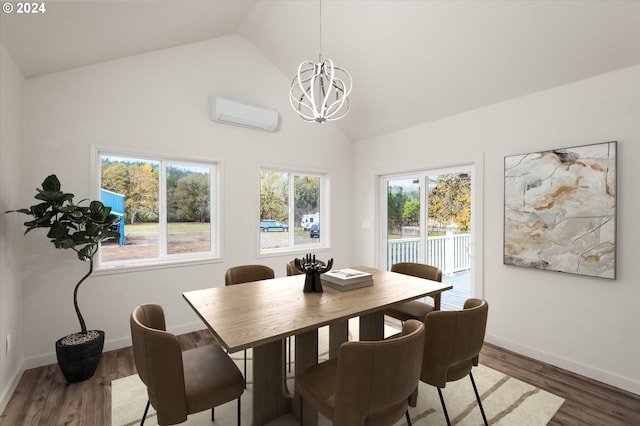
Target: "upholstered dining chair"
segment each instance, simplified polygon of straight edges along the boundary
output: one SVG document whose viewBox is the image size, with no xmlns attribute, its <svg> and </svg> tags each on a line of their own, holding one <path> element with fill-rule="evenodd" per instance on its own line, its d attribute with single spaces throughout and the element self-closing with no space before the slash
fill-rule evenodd
<svg viewBox="0 0 640 426">
<path fill-rule="evenodd" d="M 434 298 L 434 305 L 416 300 L 409 301 L 389 308 L 384 311 L 385 315 L 395 318 L 401 321 L 405 321 L 409 319 L 415 319 L 423 322 L 425 317 L 429 312 L 436 310 L 440 310 L 440 301 L 441 295 L 437 294 Z M 426 264 L 406 262 L 393 264 L 391 271 L 439 282 L 442 282 L 442 272 L 439 268 Z"/>
<path fill-rule="evenodd" d="M 471 371 L 473 366 L 477 366 L 479 354 L 484 342 L 488 310 L 488 303 L 481 299 L 472 298 L 465 301 L 463 309 L 458 311 L 433 311 L 426 316 L 425 323 L 425 344 L 420 380 L 437 388 L 447 423 L 451 425 L 441 389 L 445 387 L 447 382 L 456 381 L 469 375 L 485 425 L 488 424 L 479 394 Z"/>
<path fill-rule="evenodd" d="M 240 266 L 235 266 L 228 269 L 225 274 L 225 286 L 233 285 L 262 280 L 271 279 L 275 278 L 275 274 L 272 268 L 265 265 L 238 265 Z M 244 386 L 246 389 L 247 365 L 247 352 L 245 349 L 244 354 Z"/>
<path fill-rule="evenodd" d="M 307 369 L 296 378 L 295 388 L 301 396 L 300 403 L 300 418 L 303 419 L 303 400 L 308 403 L 333 422 L 334 426 L 392 425 L 405 415 L 409 426 L 411 421 L 407 408 L 411 397 L 418 387 L 424 344 L 424 324 L 415 320 L 404 322 L 402 331 L 397 337 L 381 341 L 359 341 L 345 342 L 341 346 L 337 357 Z"/>
<path fill-rule="evenodd" d="M 198 347 L 183 352 L 176 336 L 166 331 L 165 318 L 162 306 L 155 304 L 146 304 L 135 307 L 130 317 L 130 323 L 135 364 L 140 378 L 147 387 L 148 399 L 140 424 L 143 426 L 150 404 L 156 409 L 158 425 L 170 425 L 185 422 L 188 415 L 210 409 L 214 421 L 215 407 L 237 398 L 237 424 L 240 426 L 241 416 L 240 412 L 241 406 L 240 398 L 244 390 L 242 374 L 235 364 L 222 348 L 215 344 Z"/>
</svg>

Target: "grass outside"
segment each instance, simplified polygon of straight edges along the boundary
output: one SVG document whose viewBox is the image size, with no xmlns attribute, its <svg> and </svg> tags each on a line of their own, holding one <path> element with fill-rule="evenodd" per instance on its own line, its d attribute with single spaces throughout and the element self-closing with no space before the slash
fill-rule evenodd
<svg viewBox="0 0 640 426">
<path fill-rule="evenodd" d="M 160 225 L 156 223 L 125 224 L 125 245 L 120 246 L 116 243 L 107 243 L 102 245 L 102 262 L 109 262 L 127 260 L 153 259 L 159 257 L 159 247 L 158 238 Z M 207 251 L 211 248 L 210 233 L 210 224 L 197 222 L 193 223 L 186 222 L 168 223 L 168 236 L 167 250 L 168 254 L 187 253 Z M 289 232 L 273 232 L 260 232 L 260 243 L 262 249 L 267 249 L 287 247 L 289 243 Z M 300 228 L 295 228 L 294 233 L 295 237 L 294 244 L 298 245 L 319 244 L 321 239 L 309 237 L 309 231 L 304 231 Z"/>
<path fill-rule="evenodd" d="M 108 262 L 126 260 L 153 259 L 159 257 L 159 247 L 158 238 L 160 225 L 156 223 L 125 224 L 125 245 L 120 246 L 116 243 L 102 244 L 102 262 Z M 211 248 L 210 233 L 210 224 L 198 222 L 168 223 L 168 235 L 167 250 L 168 254 L 189 253 L 207 251 Z"/>
<path fill-rule="evenodd" d="M 208 232 L 210 228 L 210 224 L 205 222 L 176 222 L 174 223 L 168 223 L 168 232 L 174 232 L 187 231 L 192 232 L 197 231 Z M 140 223 L 136 224 L 125 224 L 125 235 L 127 236 L 139 233 L 155 233 L 159 232 L 159 223 Z"/>
</svg>

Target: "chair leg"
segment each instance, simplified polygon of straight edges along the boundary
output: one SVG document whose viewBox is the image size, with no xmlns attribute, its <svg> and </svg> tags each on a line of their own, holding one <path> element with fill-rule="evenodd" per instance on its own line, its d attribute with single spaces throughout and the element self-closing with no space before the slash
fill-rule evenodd
<svg viewBox="0 0 640 426">
<path fill-rule="evenodd" d="M 439 395 L 441 403 L 445 417 L 448 426 L 450 426 L 451 425 L 450 420 L 448 414 L 443 396 L 440 388 L 437 388 Z"/>
<path fill-rule="evenodd" d="M 238 397 L 237 402 L 237 426 L 241 426 L 241 399 L 242 398 Z"/>
<path fill-rule="evenodd" d="M 214 422 L 215 420 L 215 407 L 212 407 L 211 412 L 211 421 Z"/>
<path fill-rule="evenodd" d="M 291 336 L 287 337 L 288 347 L 288 372 L 291 372 Z"/>
<path fill-rule="evenodd" d="M 147 415 L 150 404 L 150 400 L 148 400 L 142 417 L 141 420 L 140 426 L 143 426 Z"/>
<path fill-rule="evenodd" d="M 244 350 L 244 388 L 247 389 L 247 352 L 248 351 Z"/>
<path fill-rule="evenodd" d="M 407 421 L 407 425 L 410 426 L 412 426 L 411 418 L 410 417 L 409 412 L 410 411 L 406 410 L 405 415 Z"/>
<path fill-rule="evenodd" d="M 475 394 L 478 403 L 482 416 L 484 423 L 485 426 L 488 426 L 488 422 L 482 405 L 481 399 L 477 390 L 477 389 L 472 373 L 470 372 L 469 374 Z"/>
</svg>

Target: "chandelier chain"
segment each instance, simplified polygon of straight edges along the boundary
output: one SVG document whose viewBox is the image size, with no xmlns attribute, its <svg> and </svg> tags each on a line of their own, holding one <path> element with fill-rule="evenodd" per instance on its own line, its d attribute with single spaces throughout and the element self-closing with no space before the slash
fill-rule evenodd
<svg viewBox="0 0 640 426">
<path fill-rule="evenodd" d="M 319 0 L 319 63 L 322 63 L 322 0 Z"/>
</svg>

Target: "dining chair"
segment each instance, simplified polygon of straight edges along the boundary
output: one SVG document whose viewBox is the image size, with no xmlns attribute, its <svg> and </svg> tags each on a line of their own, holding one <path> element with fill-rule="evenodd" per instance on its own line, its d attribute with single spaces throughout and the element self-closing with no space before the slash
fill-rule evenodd
<svg viewBox="0 0 640 426">
<path fill-rule="evenodd" d="M 416 300 L 408 301 L 386 309 L 384 312 L 385 315 L 395 318 L 401 321 L 405 321 L 409 319 L 415 319 L 423 322 L 425 317 L 429 312 L 436 310 L 440 310 L 441 293 L 433 296 L 434 301 L 434 305 Z M 390 271 L 425 279 L 440 282 L 442 281 L 442 271 L 437 267 L 421 263 L 401 262 L 393 265 Z"/>
<path fill-rule="evenodd" d="M 225 285 L 227 286 L 275 278 L 275 274 L 272 268 L 264 265 L 238 265 L 240 266 L 235 266 L 228 269 L 225 274 Z M 247 365 L 247 351 L 244 349 L 244 386 L 246 389 Z"/>
<path fill-rule="evenodd" d="M 485 425 L 488 424 L 479 394 L 472 373 L 472 367 L 477 366 L 480 351 L 483 346 L 488 312 L 488 303 L 481 299 L 472 298 L 465 301 L 463 309 L 458 311 L 434 311 L 428 314 L 425 319 L 425 329 L 424 352 L 420 380 L 437 388 L 447 423 L 451 425 L 441 388 L 445 388 L 446 383 L 458 380 L 469 375 Z"/>
<path fill-rule="evenodd" d="M 397 337 L 380 341 L 358 341 L 346 342 L 341 345 L 337 357 L 304 370 L 296 379 L 295 388 L 300 395 L 300 418 L 303 419 L 303 400 L 332 421 L 334 426 L 392 425 L 404 416 L 410 426 L 411 420 L 407 409 L 410 398 L 416 392 L 419 381 L 424 345 L 424 324 L 415 320 L 404 322 L 402 331 Z"/>
<path fill-rule="evenodd" d="M 148 400 L 140 424 L 144 425 L 150 404 L 156 409 L 158 425 L 169 425 L 185 422 L 188 415 L 210 409 L 213 422 L 215 414 L 215 407 L 237 398 L 237 425 L 241 424 L 241 396 L 244 391 L 242 374 L 234 363 L 218 344 L 211 344 L 183 351 L 176 336 L 166 331 L 165 317 L 162 307 L 156 304 L 143 304 L 135 308 L 130 317 L 130 324 L 133 347 L 134 361 L 140 378 L 147 388 Z"/>
</svg>

